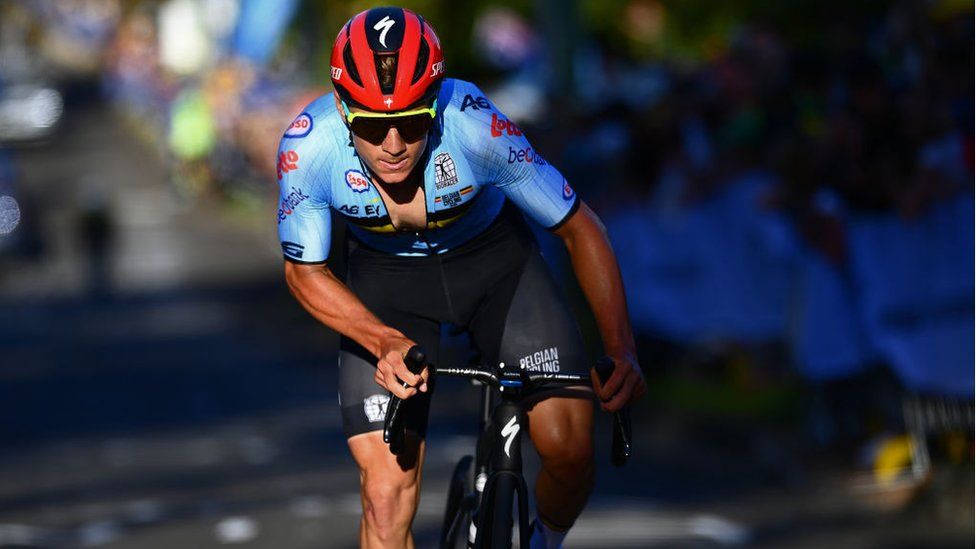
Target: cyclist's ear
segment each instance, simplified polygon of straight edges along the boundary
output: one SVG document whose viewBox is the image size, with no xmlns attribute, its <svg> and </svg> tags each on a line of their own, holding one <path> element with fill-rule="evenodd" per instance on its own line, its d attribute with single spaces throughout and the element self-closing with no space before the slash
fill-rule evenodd
<svg viewBox="0 0 976 549">
<path fill-rule="evenodd" d="M 333 93 L 334 100 L 336 109 L 340 115 L 341 118 L 344 124 L 348 127 L 348 122 L 346 118 L 346 114 L 344 108 L 340 99 L 337 93 Z"/>
</svg>

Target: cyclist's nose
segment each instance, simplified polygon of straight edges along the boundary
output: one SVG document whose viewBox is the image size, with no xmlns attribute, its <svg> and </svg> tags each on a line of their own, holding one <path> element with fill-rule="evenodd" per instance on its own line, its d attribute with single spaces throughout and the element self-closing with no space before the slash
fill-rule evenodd
<svg viewBox="0 0 976 549">
<path fill-rule="evenodd" d="M 383 151 L 389 154 L 395 156 L 403 153 L 406 149 L 406 144 L 395 126 L 391 125 L 382 144 Z"/>
</svg>

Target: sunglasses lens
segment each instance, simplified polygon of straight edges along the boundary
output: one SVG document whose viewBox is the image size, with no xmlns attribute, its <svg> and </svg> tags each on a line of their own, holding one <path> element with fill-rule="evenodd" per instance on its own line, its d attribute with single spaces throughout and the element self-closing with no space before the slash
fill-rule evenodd
<svg viewBox="0 0 976 549">
<path fill-rule="evenodd" d="M 414 142 L 420 139 L 430 130 L 433 120 L 429 114 L 421 113 L 413 115 L 400 117 L 382 118 L 356 117 L 351 124 L 351 129 L 356 135 L 372 144 L 380 144 L 385 138 L 391 126 L 395 126 L 403 141 Z"/>
<path fill-rule="evenodd" d="M 396 119 L 396 126 L 401 137 L 408 142 L 414 142 L 420 139 L 430 130 L 433 119 L 427 114 L 422 113 Z"/>
<path fill-rule="evenodd" d="M 388 120 L 361 117 L 353 120 L 350 125 L 352 132 L 361 138 L 372 144 L 380 144 L 385 138 L 390 125 Z"/>
</svg>

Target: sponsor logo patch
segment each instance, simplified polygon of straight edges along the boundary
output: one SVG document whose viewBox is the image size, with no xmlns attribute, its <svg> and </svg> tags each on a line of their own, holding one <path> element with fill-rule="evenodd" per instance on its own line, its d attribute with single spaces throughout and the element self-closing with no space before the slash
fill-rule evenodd
<svg viewBox="0 0 976 549">
<path fill-rule="evenodd" d="M 491 127 L 491 136 L 494 138 L 501 136 L 504 134 L 517 136 L 521 136 L 523 134 L 516 125 L 505 117 L 493 112 L 492 114 Z"/>
<path fill-rule="evenodd" d="M 485 97 L 478 96 L 474 98 L 471 94 L 467 94 L 463 99 L 460 109 L 461 113 L 468 108 L 472 108 L 477 111 L 483 109 L 490 109 L 491 105 Z"/>
<path fill-rule="evenodd" d="M 278 224 L 286 220 L 288 216 L 292 214 L 295 208 L 305 200 L 309 198 L 302 190 L 292 187 L 288 195 L 281 200 L 278 212 Z"/>
<path fill-rule="evenodd" d="M 307 136 L 313 128 L 313 118 L 307 113 L 303 112 L 294 120 L 284 134 L 284 137 L 289 138 L 301 138 Z"/>
<path fill-rule="evenodd" d="M 355 192 L 359 193 L 366 192 L 369 188 L 369 178 L 362 172 L 358 170 L 349 170 L 345 172 L 345 179 L 348 186 Z"/>
<path fill-rule="evenodd" d="M 289 150 L 280 153 L 277 164 L 277 176 L 280 181 L 284 174 L 294 170 L 298 169 L 299 154 L 293 150 Z"/>
<path fill-rule="evenodd" d="M 547 163 L 544 158 L 530 147 L 529 148 L 517 150 L 509 146 L 509 152 L 508 163 L 512 164 L 517 162 L 534 163 L 540 166 L 545 166 Z"/>
<path fill-rule="evenodd" d="M 363 212 L 365 216 L 372 217 L 380 216 L 380 209 L 378 205 L 374 204 L 365 204 L 362 208 L 358 205 L 353 205 L 343 204 L 338 209 L 339 211 L 351 216 L 360 216 L 360 212 Z"/>
<path fill-rule="evenodd" d="M 564 200 L 569 200 L 573 198 L 575 193 L 568 183 L 568 182 L 564 181 L 562 192 Z"/>
<path fill-rule="evenodd" d="M 297 259 L 301 259 L 303 257 L 305 246 L 293 242 L 287 241 L 282 241 L 281 246 L 283 253 L 287 256 Z"/>
<path fill-rule="evenodd" d="M 446 207 L 453 207 L 461 203 L 461 196 L 458 191 L 454 191 L 448 193 L 444 195 L 435 197 L 435 205 L 442 205 Z"/>
<path fill-rule="evenodd" d="M 375 394 L 364 399 L 364 411 L 369 422 L 376 422 L 384 420 L 389 399 L 389 395 Z"/>
<path fill-rule="evenodd" d="M 526 370 L 547 373 L 558 373 L 560 370 L 558 347 L 550 347 L 525 356 L 519 359 L 520 368 L 525 368 Z"/>
<path fill-rule="evenodd" d="M 444 152 L 435 156 L 434 160 L 435 178 L 435 183 L 436 189 L 441 189 L 458 183 L 458 178 L 455 164 L 449 153 Z"/>
<path fill-rule="evenodd" d="M 455 207 L 463 202 L 462 197 L 471 193 L 474 191 L 474 187 L 470 185 L 456 191 L 450 192 L 444 195 L 435 197 L 435 205 L 442 205 L 448 207 Z"/>
</svg>

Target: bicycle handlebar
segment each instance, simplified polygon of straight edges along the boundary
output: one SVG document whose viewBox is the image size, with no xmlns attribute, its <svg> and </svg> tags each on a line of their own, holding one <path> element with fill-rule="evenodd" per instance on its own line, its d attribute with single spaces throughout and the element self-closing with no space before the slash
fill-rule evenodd
<svg viewBox="0 0 976 549">
<path fill-rule="evenodd" d="M 612 465 L 619 467 L 625 464 L 631 453 L 632 429 L 629 405 L 613 414 Z M 388 443 L 392 453 L 399 455 L 403 449 L 404 441 L 404 428 L 400 411 L 402 400 L 391 393 L 386 412 L 383 430 L 383 441 Z M 501 378 L 494 372 L 469 367 L 463 368 L 440 368 L 429 364 L 431 375 L 442 375 L 472 379 L 493 387 L 504 390 L 507 382 L 515 381 Z M 520 381 L 526 381 L 531 385 L 536 386 L 552 383 L 562 383 L 590 385 L 590 376 L 583 374 L 557 373 L 534 373 L 528 374 L 523 371 L 519 374 Z M 418 344 L 409 349 L 403 360 L 411 372 L 418 374 L 422 371 L 426 358 L 426 353 Z M 606 383 L 614 370 L 614 363 L 607 357 L 602 357 L 594 368 L 602 383 Z M 404 387 L 410 386 L 404 382 Z"/>
<path fill-rule="evenodd" d="M 383 434 L 384 443 L 389 444 L 391 452 L 397 455 L 401 453 L 404 447 L 405 437 L 402 415 L 400 411 L 402 400 L 391 393 L 387 406 L 384 423 Z M 402 359 L 410 372 L 417 374 L 421 372 L 426 361 L 426 352 L 418 345 L 413 345 Z M 409 387 L 408 382 L 402 382 L 404 389 Z"/>
<path fill-rule="evenodd" d="M 613 425 L 611 464 L 617 467 L 623 466 L 629 458 L 631 453 L 632 429 L 630 406 L 626 405 L 613 414 Z M 602 357 L 595 368 L 601 384 L 605 384 L 612 375 L 614 368 L 614 362 L 609 357 Z"/>
</svg>

